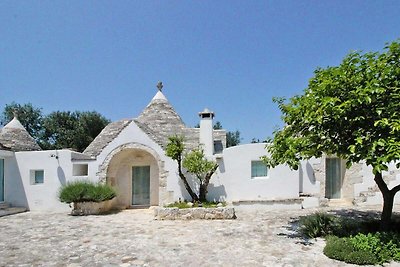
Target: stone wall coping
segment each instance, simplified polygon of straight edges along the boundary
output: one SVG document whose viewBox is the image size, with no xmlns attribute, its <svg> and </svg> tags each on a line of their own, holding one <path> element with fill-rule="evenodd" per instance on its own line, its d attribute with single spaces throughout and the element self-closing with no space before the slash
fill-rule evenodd
<svg viewBox="0 0 400 267">
<path fill-rule="evenodd" d="M 222 207 L 210 208 L 200 207 L 188 208 L 180 209 L 176 207 L 158 207 L 154 209 L 155 220 L 184 220 L 201 219 L 212 220 L 217 219 L 221 220 L 230 219 L 236 219 L 235 209 L 232 207 Z"/>
</svg>

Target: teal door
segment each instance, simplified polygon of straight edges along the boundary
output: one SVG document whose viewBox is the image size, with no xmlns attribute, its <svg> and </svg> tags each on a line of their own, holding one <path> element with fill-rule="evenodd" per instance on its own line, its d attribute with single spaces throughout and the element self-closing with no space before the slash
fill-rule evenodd
<svg viewBox="0 0 400 267">
<path fill-rule="evenodd" d="M 150 166 L 135 166 L 132 170 L 132 205 L 150 205 Z"/>
<path fill-rule="evenodd" d="M 342 178 L 341 171 L 341 160 L 338 158 L 327 158 L 326 161 L 326 185 L 325 189 L 326 193 L 326 197 L 329 199 L 340 199 L 341 197 Z"/>
<path fill-rule="evenodd" d="M 0 159 L 0 202 L 3 202 L 4 200 L 4 159 Z"/>
</svg>

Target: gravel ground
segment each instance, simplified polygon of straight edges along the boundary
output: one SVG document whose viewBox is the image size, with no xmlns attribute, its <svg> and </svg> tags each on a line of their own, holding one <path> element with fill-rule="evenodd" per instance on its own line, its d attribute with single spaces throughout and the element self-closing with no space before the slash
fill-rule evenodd
<svg viewBox="0 0 400 267">
<path fill-rule="evenodd" d="M 277 211 L 241 209 L 237 212 L 238 220 L 214 221 L 199 220 L 187 221 L 161 221 L 153 220 L 153 210 L 127 210 L 107 215 L 78 217 L 60 213 L 46 213 L 28 212 L 0 218 L 0 266 L 350 266 L 323 256 L 322 250 L 325 244 L 323 239 L 304 240 L 296 235 L 295 228 L 298 217 L 316 211 L 311 209 L 303 210 L 285 210 Z M 362 209 L 357 211 L 340 208 L 339 213 L 345 213 L 351 216 L 377 216 L 376 212 L 366 212 Z M 400 266 L 395 262 L 389 266 Z"/>
</svg>

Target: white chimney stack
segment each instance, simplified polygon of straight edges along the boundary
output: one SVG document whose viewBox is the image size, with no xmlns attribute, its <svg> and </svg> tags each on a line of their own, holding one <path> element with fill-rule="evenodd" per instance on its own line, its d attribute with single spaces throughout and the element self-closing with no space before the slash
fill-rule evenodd
<svg viewBox="0 0 400 267">
<path fill-rule="evenodd" d="M 214 113 L 208 109 L 206 107 L 203 112 L 199 112 L 200 122 L 200 143 L 203 147 L 205 156 L 210 159 L 213 157 L 214 151 L 213 127 L 213 123 Z"/>
</svg>

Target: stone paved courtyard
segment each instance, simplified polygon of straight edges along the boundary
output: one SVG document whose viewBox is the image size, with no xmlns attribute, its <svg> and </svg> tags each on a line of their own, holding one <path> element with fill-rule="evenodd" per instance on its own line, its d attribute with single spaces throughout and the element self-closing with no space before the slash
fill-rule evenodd
<svg viewBox="0 0 400 267">
<path fill-rule="evenodd" d="M 323 256 L 324 241 L 320 239 L 308 242 L 296 236 L 292 230 L 295 225 L 291 222 L 299 216 L 314 212 L 316 210 L 307 210 L 259 211 L 241 210 L 237 212 L 238 220 L 212 221 L 197 220 L 193 221 L 157 221 L 153 219 L 153 210 L 128 210 L 113 214 L 100 216 L 73 217 L 66 214 L 50 214 L 30 212 L 13 215 L 0 218 L 0 266 L 350 266 Z M 393 262 L 390 266 L 399 266 Z"/>
</svg>

